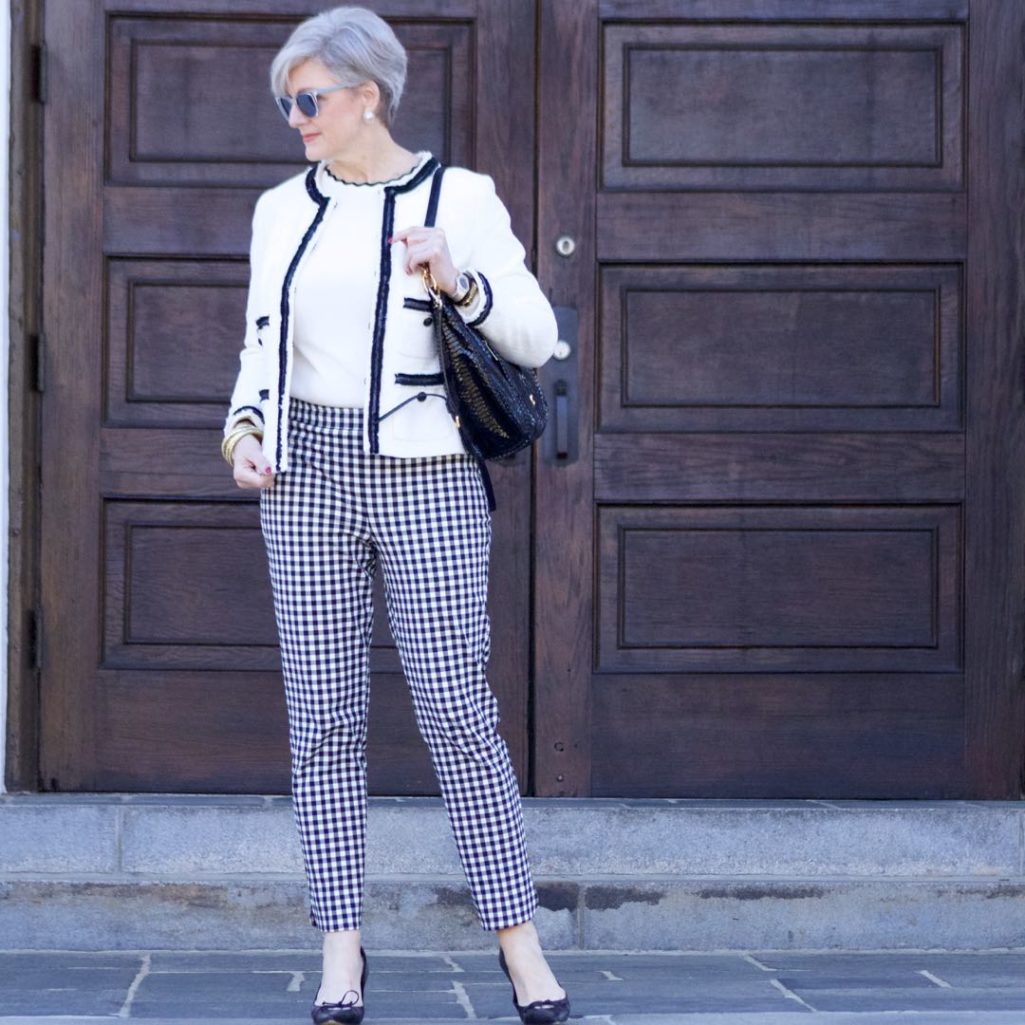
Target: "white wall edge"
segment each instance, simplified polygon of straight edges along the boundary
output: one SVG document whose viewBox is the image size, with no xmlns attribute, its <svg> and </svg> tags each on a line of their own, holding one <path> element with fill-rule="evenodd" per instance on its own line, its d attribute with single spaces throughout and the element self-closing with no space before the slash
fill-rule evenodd
<svg viewBox="0 0 1025 1025">
<path fill-rule="evenodd" d="M 0 138 L 4 139 L 0 151 L 0 190 L 6 199 L 0 206 L 0 239 L 8 239 L 7 244 L 0 246 L 0 309 L 4 310 L 0 322 L 0 394 L 4 400 L 0 405 L 0 770 L 0 793 L 5 793 L 8 689 L 8 637 L 7 633 L 9 573 L 9 490 L 10 486 L 9 407 L 10 245 L 10 179 L 9 175 L 11 79 L 12 70 L 10 4 L 3 4 L 0 8 L 0 106 Z"/>
</svg>

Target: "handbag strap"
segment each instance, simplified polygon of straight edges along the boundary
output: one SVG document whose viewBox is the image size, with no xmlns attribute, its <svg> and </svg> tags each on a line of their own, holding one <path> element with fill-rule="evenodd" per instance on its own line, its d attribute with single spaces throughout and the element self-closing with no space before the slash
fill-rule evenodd
<svg viewBox="0 0 1025 1025">
<path fill-rule="evenodd" d="M 433 176 L 424 226 L 431 227 L 435 225 L 443 175 L 445 170 L 445 165 L 439 164 Z M 475 460 L 479 468 L 490 512 L 494 512 L 496 508 L 496 500 L 492 482 L 485 460 L 475 455 Z M 435 311 L 433 316 L 441 316 L 440 311 Z"/>
<path fill-rule="evenodd" d="M 432 179 L 432 183 L 424 225 L 426 227 L 431 227 L 435 225 L 436 218 L 442 179 L 445 169 L 445 165 L 439 164 Z"/>
</svg>

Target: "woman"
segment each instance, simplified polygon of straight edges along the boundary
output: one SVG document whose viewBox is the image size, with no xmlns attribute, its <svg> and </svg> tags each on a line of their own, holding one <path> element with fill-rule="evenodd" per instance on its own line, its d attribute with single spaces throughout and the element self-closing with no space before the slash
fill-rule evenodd
<svg viewBox="0 0 1025 1025">
<path fill-rule="evenodd" d="M 447 413 L 422 274 L 425 267 L 504 358 L 528 367 L 541 366 L 551 355 L 558 337 L 553 312 L 532 274 L 490 177 L 461 168 L 446 168 L 435 228 L 423 227 L 436 159 L 401 147 L 389 131 L 404 85 L 407 55 L 387 24 L 366 9 L 340 6 L 299 24 L 270 68 L 272 91 L 289 124 L 301 134 L 310 168 L 261 194 L 254 209 L 245 338 L 222 446 L 240 488 L 259 488 L 261 525 L 268 554 L 288 709 L 294 807 L 309 888 L 311 923 L 323 932 L 323 979 L 311 1012 L 314 1022 L 361 1022 L 368 962 L 360 942 L 366 807 L 366 728 L 372 575 L 379 562 L 384 576 L 390 624 L 412 693 L 418 727 L 428 745 L 481 926 L 498 934 L 499 958 L 523 1022 L 557 1022 L 568 1018 L 568 1000 L 544 958 L 532 919 L 538 904 L 524 842 L 521 800 L 507 748 L 497 732 L 499 708 L 484 676 L 490 640 L 486 600 L 491 517 L 481 476 Z"/>
</svg>

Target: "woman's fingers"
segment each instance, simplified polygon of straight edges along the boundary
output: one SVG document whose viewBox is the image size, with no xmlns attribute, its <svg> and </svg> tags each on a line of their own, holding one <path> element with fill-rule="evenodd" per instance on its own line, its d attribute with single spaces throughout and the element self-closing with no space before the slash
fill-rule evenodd
<svg viewBox="0 0 1025 1025">
<path fill-rule="evenodd" d="M 234 479 L 240 488 L 259 488 L 272 486 L 274 478 L 272 469 L 262 451 L 262 447 L 253 435 L 248 435 L 238 441 L 233 452 Z"/>
<path fill-rule="evenodd" d="M 419 265 L 426 264 L 434 264 L 448 256 L 448 248 L 442 229 L 415 227 L 396 232 L 392 237 L 392 243 L 401 242 L 406 245 L 405 266 L 407 273 L 412 273 Z"/>
<path fill-rule="evenodd" d="M 422 266 L 428 266 L 437 283 L 445 292 L 450 292 L 455 288 L 457 273 L 450 254 L 443 229 L 432 227 L 414 226 L 394 232 L 390 242 L 403 242 L 406 246 L 404 266 L 408 274 L 416 273 Z"/>
</svg>

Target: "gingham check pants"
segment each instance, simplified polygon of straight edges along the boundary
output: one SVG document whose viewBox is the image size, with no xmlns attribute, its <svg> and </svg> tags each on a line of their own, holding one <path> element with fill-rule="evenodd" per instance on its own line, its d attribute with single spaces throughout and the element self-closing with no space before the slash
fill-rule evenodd
<svg viewBox="0 0 1025 1025">
<path fill-rule="evenodd" d="M 323 931 L 360 928 L 362 918 L 367 800 L 366 755 L 373 575 L 379 561 L 383 572 L 389 620 L 412 696 L 417 726 L 427 743 L 480 924 L 489 931 L 531 920 L 539 904 L 525 845 L 520 793 L 506 744 L 498 733 L 499 707 L 485 676 L 491 641 L 486 601 L 491 522 L 480 472 L 468 455 L 396 459 L 362 452 L 362 410 L 318 405 L 292 398 L 289 422 L 289 465 L 260 496 L 261 526 L 267 548 L 289 719 L 293 804 L 309 889 L 311 923 Z"/>
</svg>

